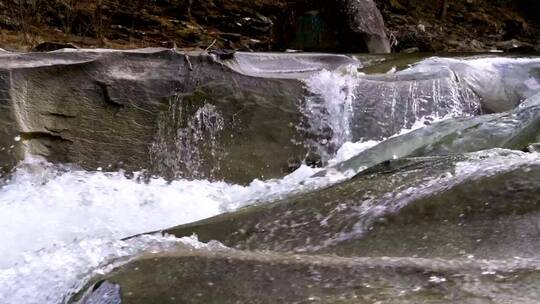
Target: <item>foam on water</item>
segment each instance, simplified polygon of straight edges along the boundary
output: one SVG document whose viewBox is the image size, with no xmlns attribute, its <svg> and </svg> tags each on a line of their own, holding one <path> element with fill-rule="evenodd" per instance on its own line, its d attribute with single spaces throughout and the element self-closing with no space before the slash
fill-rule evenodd
<svg viewBox="0 0 540 304">
<path fill-rule="evenodd" d="M 29 159 L 22 163 L 0 189 L 0 247 L 0 304 L 21 303 L 59 303 L 100 267 L 119 258 L 131 256 L 155 247 L 161 250 L 167 246 L 187 241 L 168 237 L 142 237 L 126 241 L 119 240 L 132 235 L 168 228 L 173 226 L 206 218 L 250 204 L 275 200 L 287 195 L 326 186 L 347 179 L 346 175 L 336 175 L 323 178 L 310 177 L 319 170 L 304 166 L 282 179 L 265 181 L 255 180 L 248 186 L 243 186 L 204 180 L 176 180 L 170 183 L 159 177 L 146 182 L 138 181 L 137 174 L 132 178 L 126 177 L 123 172 L 91 172 L 60 165 L 55 165 L 36 159 Z"/>
<path fill-rule="evenodd" d="M 309 178 L 319 170 L 304 166 L 282 179 L 265 181 L 255 180 L 248 186 L 235 185 L 222 182 L 212 182 L 205 180 L 175 180 L 170 183 L 160 178 L 153 179 L 148 182 L 139 182 L 136 178 L 128 178 L 121 172 L 106 173 L 72 169 L 35 160 L 30 160 L 20 165 L 9 181 L 0 190 L 0 230 L 5 232 L 0 235 L 0 257 L 0 268 L 8 267 L 21 260 L 21 253 L 30 252 L 53 245 L 68 243 L 86 238 L 108 238 L 117 239 L 140 233 L 157 230 L 206 218 L 259 201 L 271 201 L 294 192 L 306 191 L 343 180 L 347 176 L 337 175 L 325 178 Z"/>
<path fill-rule="evenodd" d="M 24 262 L 7 269 L 0 269 L 0 303 L 7 304 L 18 304 L 22 303 L 29 304 L 62 303 L 66 302 L 69 296 L 76 292 L 94 275 L 103 274 L 128 261 L 130 257 L 146 252 L 162 252 L 172 248 L 189 250 L 215 247 L 220 245 L 213 242 L 207 245 L 198 242 L 196 238 L 177 238 L 169 236 L 153 235 L 144 235 L 124 241 L 109 239 L 92 238 L 61 245 L 52 246 L 28 256 Z"/>
</svg>

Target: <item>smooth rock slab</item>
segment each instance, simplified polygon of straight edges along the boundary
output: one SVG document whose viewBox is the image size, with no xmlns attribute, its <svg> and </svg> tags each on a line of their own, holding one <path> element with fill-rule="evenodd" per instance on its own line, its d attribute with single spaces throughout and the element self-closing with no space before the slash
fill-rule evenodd
<svg viewBox="0 0 540 304">
<path fill-rule="evenodd" d="M 489 114 L 473 117 L 462 117 L 444 120 L 413 131 L 406 134 L 390 138 L 373 147 L 362 152 L 355 156 L 324 171 L 317 173 L 321 176 L 334 170 L 343 172 L 352 171 L 357 172 L 386 161 L 399 158 L 418 156 L 427 156 L 448 155 L 479 151 L 494 148 L 502 148 L 518 150 L 527 150 L 528 146 L 540 141 L 540 93 L 527 99 L 516 109 L 503 113 Z"/>
<path fill-rule="evenodd" d="M 402 71 L 391 74 L 363 75 L 354 70 L 363 67 L 362 61 L 348 56 L 323 54 L 258 54 L 238 53 L 227 59 L 202 52 L 184 53 L 163 49 L 144 49 L 128 51 L 100 50 L 68 50 L 46 53 L 0 53 L 0 166 L 4 172 L 28 155 L 39 155 L 52 162 L 75 163 L 86 169 L 145 171 L 170 179 L 185 178 L 223 180 L 238 183 L 284 176 L 306 159 L 311 163 L 324 163 L 344 142 L 385 138 L 426 118 L 434 119 L 449 115 L 473 115 L 510 110 L 540 90 L 540 60 L 533 58 L 490 58 L 456 59 L 430 58 Z"/>
<path fill-rule="evenodd" d="M 300 143 L 302 137 L 294 127 L 302 119 L 296 105 L 305 93 L 301 81 L 246 76 L 229 69 L 211 55 L 200 53 L 183 54 L 166 49 L 146 49 L 131 51 L 87 50 L 27 54 L 7 53 L 0 56 L 0 86 L 1 129 L 0 140 L 2 165 L 8 167 L 28 154 L 39 155 L 52 162 L 75 163 L 89 169 L 103 168 L 135 170 L 147 169 L 162 176 L 205 177 L 245 183 L 255 178 L 267 178 L 281 176 L 289 170 L 290 159 L 300 159 L 305 153 L 305 147 L 291 142 L 296 139 Z M 213 116 L 201 118 L 200 111 L 207 106 L 214 107 Z M 217 119 L 221 122 L 221 126 L 208 126 Z M 13 140 L 18 134 L 22 138 L 17 145 Z M 180 162 L 185 159 L 192 161 L 189 166 Z"/>
<path fill-rule="evenodd" d="M 356 80 L 354 89 L 352 140 L 387 138 L 398 133 L 404 128 L 410 128 L 423 118 L 436 119 L 466 115 L 478 115 L 488 113 L 498 113 L 512 110 L 525 100 L 540 92 L 540 60 L 536 58 L 510 58 L 487 57 L 453 58 L 432 57 L 423 60 L 406 69 L 387 74 L 360 75 Z M 370 68 L 377 68 L 377 64 Z"/>
<path fill-rule="evenodd" d="M 165 231 L 180 237 L 195 234 L 203 241 L 218 240 L 228 246 L 240 249 L 328 253 L 350 256 L 407 256 L 457 258 L 472 256 L 489 259 L 505 259 L 517 256 L 536 259 L 540 250 L 540 231 L 536 224 L 540 215 L 540 155 L 506 150 L 491 150 L 481 152 L 455 156 L 418 158 L 389 161 L 364 171 L 351 180 L 329 188 L 298 195 L 269 204 L 262 204 L 194 223 L 173 228 Z"/>
<path fill-rule="evenodd" d="M 180 250 L 162 253 L 143 255 L 105 276 L 95 287 L 91 287 L 80 304 L 113 304 L 110 300 L 121 298 L 122 304 L 177 303 L 386 303 L 523 303 L 532 303 L 539 295 L 540 266 L 535 261 L 506 261 L 450 260 L 402 258 L 349 258 L 291 255 L 270 253 L 254 253 L 223 249 L 218 251 L 190 251 Z"/>
</svg>

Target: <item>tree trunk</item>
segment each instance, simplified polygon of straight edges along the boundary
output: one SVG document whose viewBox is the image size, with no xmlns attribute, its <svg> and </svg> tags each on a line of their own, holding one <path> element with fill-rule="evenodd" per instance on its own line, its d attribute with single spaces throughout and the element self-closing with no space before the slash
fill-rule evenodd
<svg viewBox="0 0 540 304">
<path fill-rule="evenodd" d="M 446 17 L 448 6 L 448 0 L 440 0 L 441 6 L 439 12 L 439 17 L 440 19 L 444 19 Z"/>
</svg>

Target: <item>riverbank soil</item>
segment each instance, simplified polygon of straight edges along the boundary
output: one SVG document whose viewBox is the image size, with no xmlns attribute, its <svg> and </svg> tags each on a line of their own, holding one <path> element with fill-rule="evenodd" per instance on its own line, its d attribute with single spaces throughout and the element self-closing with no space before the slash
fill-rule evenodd
<svg viewBox="0 0 540 304">
<path fill-rule="evenodd" d="M 287 49 L 333 52 L 364 52 L 368 49 L 344 24 L 343 3 L 351 3 L 356 1 L 258 0 L 160 0 L 156 1 L 128 0 L 39 0 L 23 2 L 14 0 L 1 0 L 0 5 L 0 47 L 9 50 L 30 50 L 45 42 L 38 50 L 48 50 L 67 46 L 116 48 L 121 49 L 145 47 L 174 47 L 190 49 L 205 49 L 209 47 L 250 51 L 283 51 Z M 430 1 L 408 0 L 375 0 L 382 14 L 393 52 L 409 52 L 484 51 L 495 50 L 527 52 L 540 50 L 540 3 L 534 0 L 442 0 Z"/>
<path fill-rule="evenodd" d="M 526 52 L 531 51 L 540 51 L 540 2 L 535 0 L 442 0 L 430 1 L 408 0 L 376 0 L 383 15 L 392 44 L 393 50 L 398 52 L 403 51 L 409 52 L 416 51 L 432 52 L 463 51 L 483 51 L 496 50 Z"/>
</svg>

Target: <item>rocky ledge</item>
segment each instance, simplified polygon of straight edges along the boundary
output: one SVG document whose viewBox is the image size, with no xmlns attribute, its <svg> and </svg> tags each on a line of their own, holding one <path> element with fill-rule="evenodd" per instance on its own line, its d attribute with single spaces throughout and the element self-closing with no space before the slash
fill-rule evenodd
<svg viewBox="0 0 540 304">
<path fill-rule="evenodd" d="M 370 69 L 383 70 L 393 57 L 356 57 L 322 54 L 285 54 L 182 52 L 166 49 L 142 49 L 129 51 L 89 50 L 68 50 L 45 53 L 4 53 L 0 55 L 0 161 L 4 171 L 9 171 L 15 163 L 31 155 L 40 156 L 52 162 L 73 163 L 90 170 L 112 170 L 143 171 L 165 177 L 207 178 L 243 183 L 259 178 L 270 178 L 283 176 L 305 161 L 311 164 L 325 164 L 325 157 L 346 141 L 381 140 L 405 128 L 410 128 L 423 117 L 441 117 L 457 113 L 472 115 L 508 111 L 537 92 L 539 61 L 535 59 L 487 58 L 458 59 L 432 58 L 421 61 L 406 69 L 392 73 L 367 74 Z M 335 98 L 350 105 L 350 111 L 333 108 Z M 323 90 L 328 80 L 339 86 L 335 92 Z M 459 128 L 483 122 L 484 118 L 464 122 Z M 528 111 L 522 109 L 507 115 L 527 115 Z M 492 120 L 505 118 L 494 115 Z"/>
</svg>

